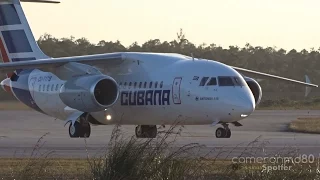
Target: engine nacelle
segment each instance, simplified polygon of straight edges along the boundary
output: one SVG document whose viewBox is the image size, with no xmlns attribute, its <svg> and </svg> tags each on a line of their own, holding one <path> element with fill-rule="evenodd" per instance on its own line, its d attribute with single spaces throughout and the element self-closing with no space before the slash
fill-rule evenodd
<svg viewBox="0 0 320 180">
<path fill-rule="evenodd" d="M 262 91 L 261 87 L 257 81 L 253 79 L 248 77 L 244 77 L 244 78 L 252 93 L 255 99 L 255 101 L 256 107 L 261 101 L 262 95 Z"/>
<path fill-rule="evenodd" d="M 112 78 L 108 76 L 104 75 L 86 75 L 84 76 L 76 77 L 69 80 L 61 87 L 60 92 L 60 97 L 63 103 L 72 108 L 84 112 L 94 112 L 101 111 L 110 107 L 115 104 L 119 96 L 119 90 L 117 82 Z"/>
</svg>

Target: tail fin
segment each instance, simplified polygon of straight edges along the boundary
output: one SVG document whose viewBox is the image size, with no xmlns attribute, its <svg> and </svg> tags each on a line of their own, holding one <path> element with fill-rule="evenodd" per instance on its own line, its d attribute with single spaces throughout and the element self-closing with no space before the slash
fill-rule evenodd
<svg viewBox="0 0 320 180">
<path fill-rule="evenodd" d="M 30 60 L 40 59 L 45 58 L 49 58 L 41 50 L 37 44 L 30 28 L 27 20 L 19 0 L 5 0 L 7 1 L 0 0 L 0 37 L 1 39 L 0 46 L 3 62 L 10 62 Z"/>
<path fill-rule="evenodd" d="M 0 44 L 1 60 L 5 63 L 9 62 L 26 61 L 46 58 L 50 58 L 43 53 L 37 44 L 34 37 L 27 20 L 20 2 L 20 0 L 0 0 Z M 33 1 L 27 0 L 28 3 Z M 21 1 L 27 1 L 23 0 Z"/>
</svg>

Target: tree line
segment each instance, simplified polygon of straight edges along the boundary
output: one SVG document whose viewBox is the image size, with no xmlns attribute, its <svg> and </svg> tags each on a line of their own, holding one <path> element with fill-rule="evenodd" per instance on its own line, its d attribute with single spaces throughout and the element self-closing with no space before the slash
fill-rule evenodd
<svg viewBox="0 0 320 180">
<path fill-rule="evenodd" d="M 196 45 L 188 40 L 181 29 L 177 34 L 176 39 L 169 41 L 162 41 L 158 39 L 151 39 L 140 45 L 134 41 L 130 46 L 126 47 L 119 41 L 108 41 L 102 40 L 96 44 L 92 43 L 85 38 L 77 38 L 71 37 L 58 39 L 49 34 L 42 35 L 37 41 L 40 48 L 48 55 L 52 57 L 60 57 L 86 55 L 100 53 L 123 52 L 151 52 L 178 53 L 199 58 L 214 60 L 230 65 L 282 76 L 303 81 L 306 74 L 310 77 L 312 83 L 320 84 L 320 49 L 314 49 L 298 51 L 294 49 L 290 50 L 286 50 L 282 48 L 253 46 L 248 43 L 243 47 L 233 46 L 226 48 L 220 47 L 213 43 Z M 263 91 L 263 100 L 284 98 L 300 100 L 304 98 L 305 87 L 286 82 L 269 79 L 265 79 L 259 82 Z M 308 98 L 320 96 L 320 90 L 313 88 Z"/>
</svg>

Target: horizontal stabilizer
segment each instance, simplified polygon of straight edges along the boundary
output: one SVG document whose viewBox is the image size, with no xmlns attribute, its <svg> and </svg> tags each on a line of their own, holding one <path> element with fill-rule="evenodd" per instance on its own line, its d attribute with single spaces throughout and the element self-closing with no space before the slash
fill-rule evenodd
<svg viewBox="0 0 320 180">
<path fill-rule="evenodd" d="M 40 3 L 61 3 L 59 1 L 55 1 L 45 0 L 21 0 L 21 2 L 27 2 Z"/>
<path fill-rule="evenodd" d="M 40 3 L 60 3 L 59 1 L 49 0 L 0 0 L 0 4 L 2 2 L 12 3 L 19 2 L 19 1 L 21 2 L 25 2 Z"/>
</svg>

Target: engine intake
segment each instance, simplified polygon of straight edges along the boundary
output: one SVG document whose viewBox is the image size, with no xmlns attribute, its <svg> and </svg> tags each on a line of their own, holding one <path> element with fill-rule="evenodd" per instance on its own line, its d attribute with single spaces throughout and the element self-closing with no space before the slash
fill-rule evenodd
<svg viewBox="0 0 320 180">
<path fill-rule="evenodd" d="M 115 80 L 109 76 L 101 75 L 85 75 L 87 76 L 82 76 L 74 78 L 68 81 L 64 84 L 60 90 L 60 97 L 63 102 L 68 106 L 77 110 L 85 112 L 94 112 L 101 111 L 108 108 L 114 104 L 117 100 L 119 95 L 119 91 L 118 86 Z"/>
<path fill-rule="evenodd" d="M 257 107 L 258 104 L 260 104 L 262 96 L 262 91 L 261 87 L 257 81 L 252 78 L 246 77 L 244 78 L 252 93 L 255 99 L 255 103 Z"/>
</svg>

